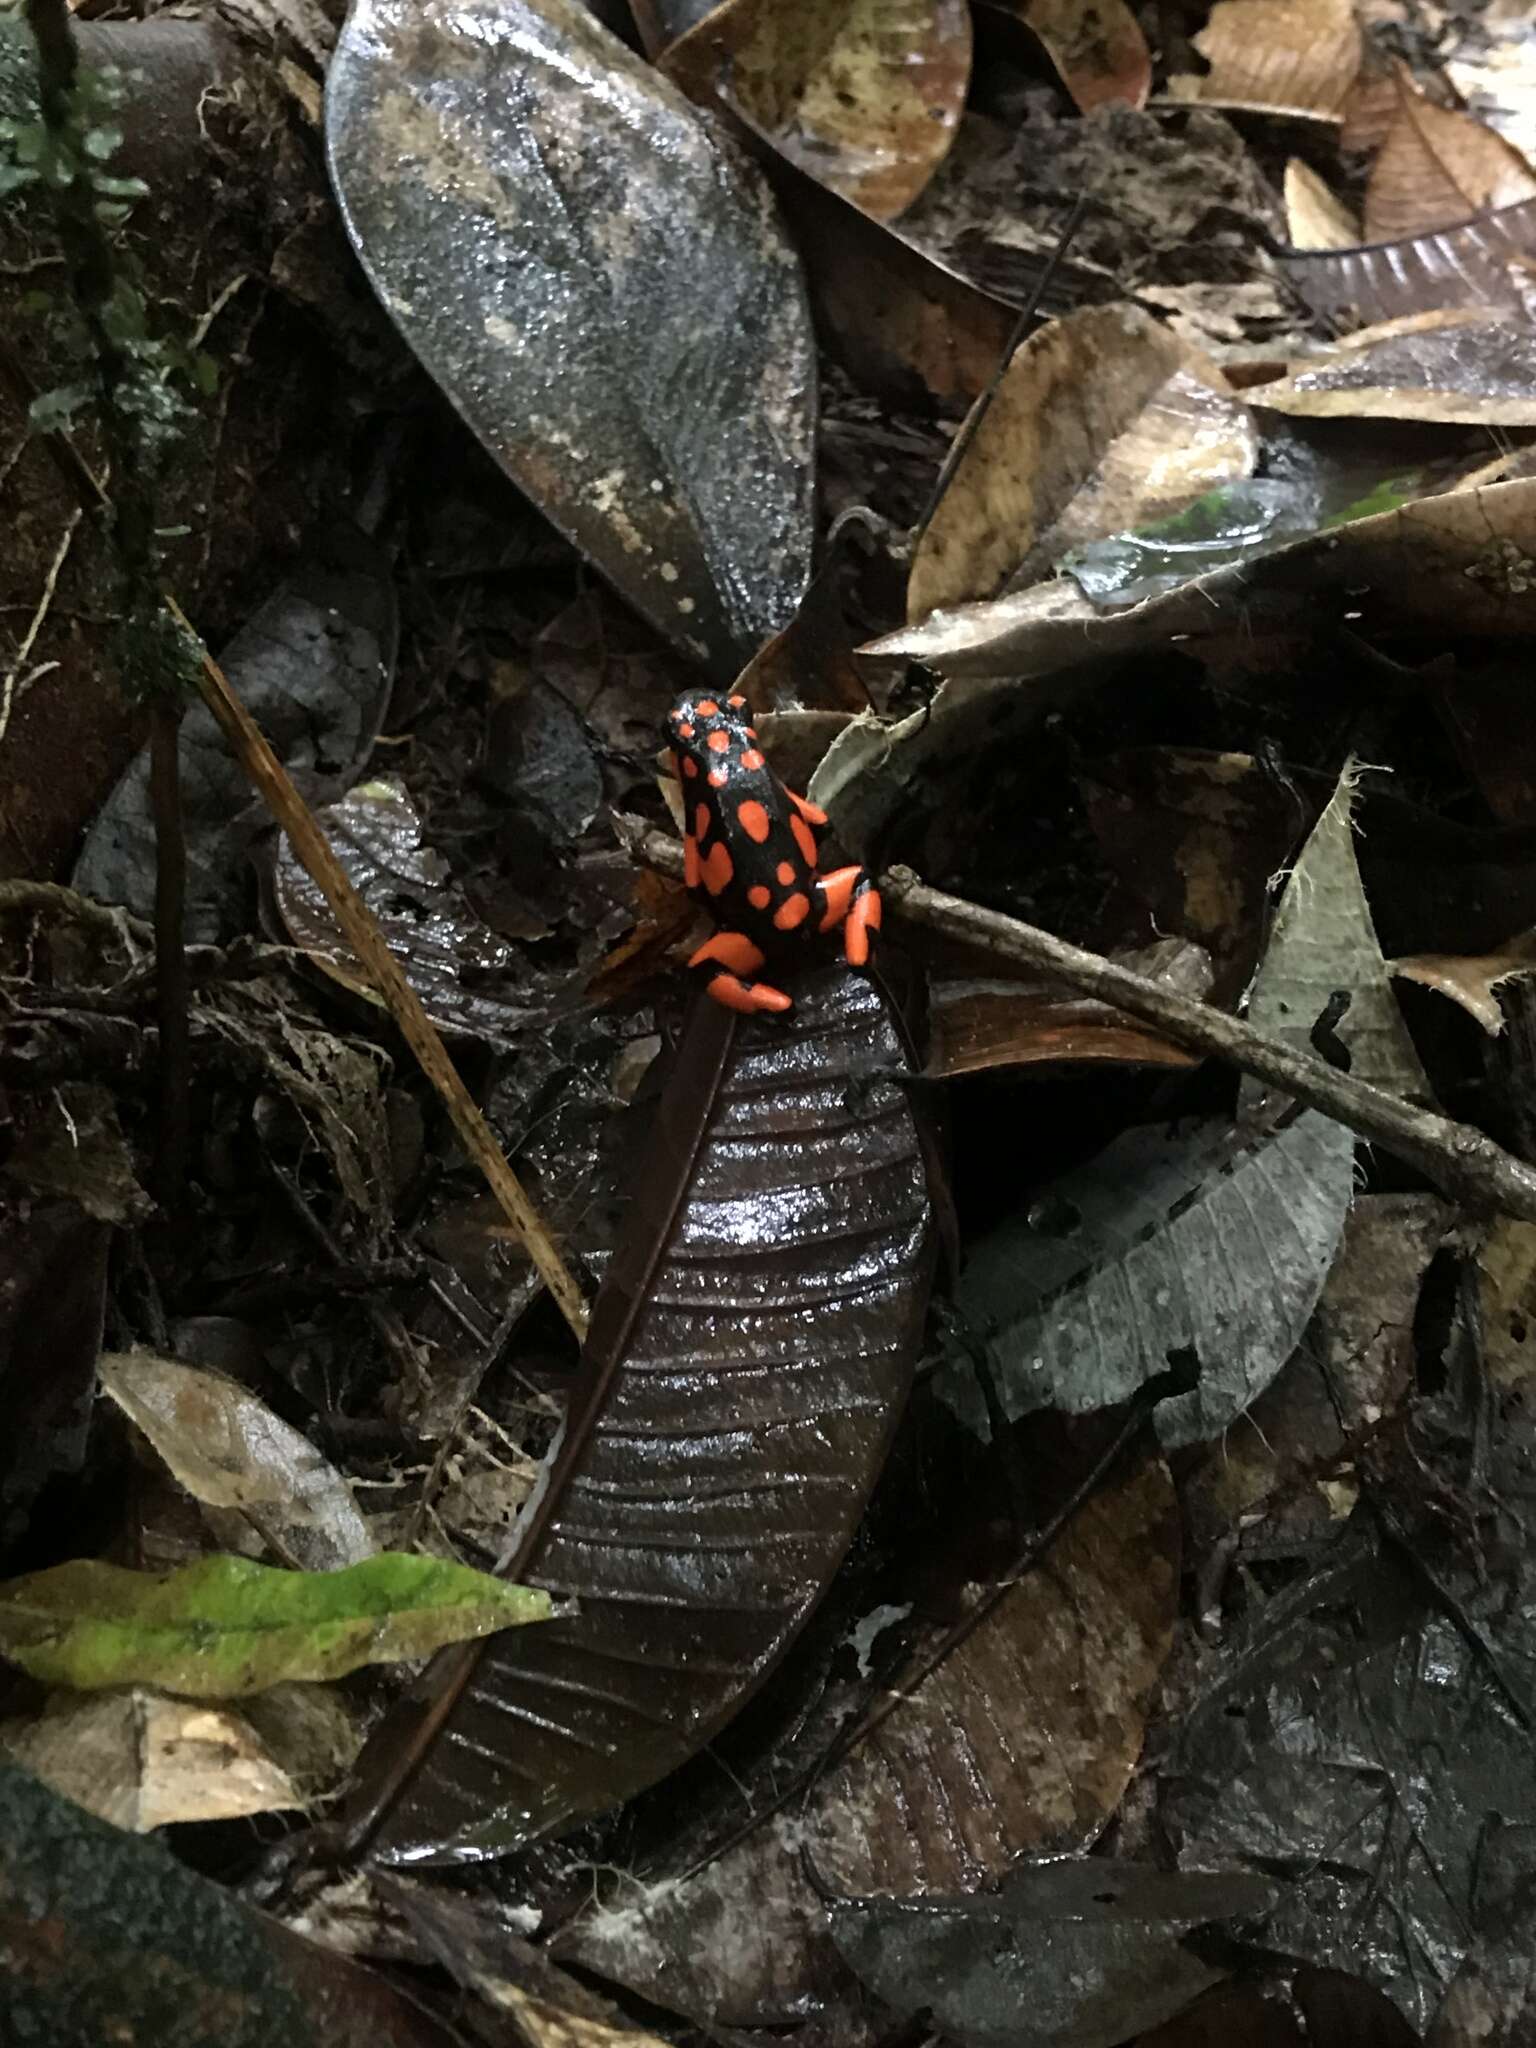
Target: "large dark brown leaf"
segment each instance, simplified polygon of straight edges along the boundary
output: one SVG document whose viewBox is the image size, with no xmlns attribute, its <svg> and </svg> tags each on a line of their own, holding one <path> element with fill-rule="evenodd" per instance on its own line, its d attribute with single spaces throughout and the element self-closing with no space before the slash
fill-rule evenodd
<svg viewBox="0 0 1536 2048">
<path fill-rule="evenodd" d="M 808 579 L 812 538 L 814 354 L 799 269 L 758 172 L 713 136 L 679 93 L 604 30 L 577 0 L 358 0 L 338 47 L 327 84 L 327 144 L 347 226 L 384 305 L 465 419 L 506 471 L 650 621 L 686 652 L 732 677 L 757 645 L 788 622 Z"/>
<path fill-rule="evenodd" d="M 806 977 L 789 1018 L 740 1025 L 706 1000 L 696 1004 L 661 1099 L 642 1186 L 593 1316 L 579 1387 L 504 1568 L 581 1605 L 576 1615 L 542 1629 L 538 1645 L 506 1638 L 434 1661 L 418 1694 L 382 1725 L 361 1765 L 355 1825 L 375 1828 L 375 1854 L 387 1863 L 452 1864 L 484 1859 L 619 1803 L 695 1754 L 768 1674 L 811 1612 L 849 1544 L 906 1397 L 920 1335 L 934 1240 L 919 1133 L 906 1093 L 892 1075 L 906 1057 L 895 1022 L 871 984 L 835 967 Z"/>
</svg>

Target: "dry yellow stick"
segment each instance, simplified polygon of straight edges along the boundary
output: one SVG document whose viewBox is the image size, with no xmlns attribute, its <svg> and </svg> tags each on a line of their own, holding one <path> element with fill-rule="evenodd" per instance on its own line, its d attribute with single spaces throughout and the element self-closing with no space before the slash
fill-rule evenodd
<svg viewBox="0 0 1536 2048">
<path fill-rule="evenodd" d="M 576 1337 L 584 1338 L 588 1314 L 582 1294 L 449 1056 L 441 1038 L 306 803 L 173 598 L 165 596 L 166 609 L 201 650 L 200 694 L 316 885 L 321 890 L 342 931 L 425 1074 L 441 1098 L 468 1154 L 478 1167 Z"/>
</svg>

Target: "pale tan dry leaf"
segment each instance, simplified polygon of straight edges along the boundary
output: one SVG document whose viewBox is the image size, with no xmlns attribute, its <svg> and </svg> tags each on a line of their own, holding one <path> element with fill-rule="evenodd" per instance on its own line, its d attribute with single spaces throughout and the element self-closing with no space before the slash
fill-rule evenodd
<svg viewBox="0 0 1536 2048">
<path fill-rule="evenodd" d="M 174 1698 L 137 1686 L 116 1693 L 54 1693 L 38 1717 L 5 1724 L 0 1744 L 11 1757 L 75 1803 L 120 1828 L 140 1834 L 172 1823 L 229 1819 L 302 1805 L 289 1779 L 242 1716 L 224 1707 Z"/>
<path fill-rule="evenodd" d="M 1292 416 L 1414 419 L 1495 427 L 1536 427 L 1536 331 L 1523 321 L 1481 308 L 1443 310 L 1389 321 L 1351 335 L 1333 349 L 1292 368 L 1288 376 L 1265 385 L 1253 396 L 1260 405 Z"/>
<path fill-rule="evenodd" d="M 1495 951 L 1482 956 L 1422 955 L 1398 959 L 1391 964 L 1394 974 L 1436 990 L 1458 1003 L 1493 1037 L 1502 1033 L 1505 1019 L 1496 994 L 1497 987 L 1517 977 L 1536 972 L 1536 931 L 1527 931 L 1513 937 Z"/>
<path fill-rule="evenodd" d="M 1041 42 L 1079 111 L 1087 114 L 1104 103 L 1119 102 L 1139 108 L 1145 106 L 1151 81 L 1151 58 L 1144 34 L 1125 0 L 993 0 L 995 4 L 1016 15 Z"/>
<path fill-rule="evenodd" d="M 1338 122 L 1360 65 L 1362 40 L 1351 0 L 1218 0 L 1206 27 L 1193 39 L 1195 48 L 1211 67 L 1205 75 L 1183 74 L 1168 79 L 1170 97 L 1214 107 L 1242 108 Z"/>
<path fill-rule="evenodd" d="M 1444 49 L 1441 61 L 1444 74 L 1465 105 L 1524 154 L 1536 160 L 1536 14 L 1528 0 L 1485 0 L 1473 16 L 1450 17 L 1447 26 L 1463 29 L 1459 40 Z"/>
<path fill-rule="evenodd" d="M 146 1351 L 103 1355 L 98 1365 L 102 1388 L 147 1438 L 178 1482 L 208 1510 L 235 1511 L 285 1563 L 310 1570 L 329 1570 L 353 1564 L 373 1554 L 374 1546 L 346 1481 L 310 1443 L 241 1384 L 218 1374 Z"/>
<path fill-rule="evenodd" d="M 890 220 L 914 203 L 954 140 L 968 87 L 971 61 L 971 18 L 965 0 L 821 0 L 812 8 L 798 0 L 727 0 L 666 50 L 659 67 L 693 99 L 706 106 L 724 94 L 791 162 L 877 219 Z"/>
<path fill-rule="evenodd" d="M 1364 239 L 1369 243 L 1400 240 L 1465 222 L 1475 216 L 1536 197 L 1536 172 L 1522 155 L 1493 130 L 1462 111 L 1439 106 L 1418 90 L 1404 71 L 1396 74 L 1398 113 L 1372 166 L 1364 203 Z"/>
<path fill-rule="evenodd" d="M 908 587 L 908 620 L 1039 580 L 1070 548 L 1171 515 L 1217 485 L 1251 475 L 1259 443 L 1249 412 L 1229 391 L 1218 369 L 1201 352 L 1135 308 L 1112 305 L 1082 309 L 1042 328 L 1013 357 L 915 552 Z"/>
<path fill-rule="evenodd" d="M 1335 249 L 1355 246 L 1361 239 L 1360 223 L 1349 206 L 1329 189 L 1325 181 L 1302 160 L 1294 157 L 1287 161 L 1284 189 L 1288 236 L 1293 249 Z"/>
</svg>

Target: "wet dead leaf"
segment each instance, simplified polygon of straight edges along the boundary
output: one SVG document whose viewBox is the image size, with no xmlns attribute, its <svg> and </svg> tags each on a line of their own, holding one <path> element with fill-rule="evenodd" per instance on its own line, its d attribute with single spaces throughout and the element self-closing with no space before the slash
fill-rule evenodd
<svg viewBox="0 0 1536 2048">
<path fill-rule="evenodd" d="M 925 1678 L 932 1637 L 918 1640 L 889 1686 L 914 1688 L 845 1759 L 817 1779 L 811 1790 L 692 1876 L 648 1887 L 628 1886 L 557 1939 L 558 1953 L 682 2010 L 744 2023 L 800 2008 L 824 1986 L 827 1948 L 821 1901 L 804 1876 L 802 1847 L 824 1880 L 845 1891 L 916 1894 L 978 1887 L 1021 1857 L 1082 1847 L 1114 1811 L 1140 1755 L 1145 1725 L 1172 1639 L 1179 1584 L 1178 1514 L 1168 1469 L 1155 1459 L 1089 1500 L 1042 1559 L 1008 1588 Z M 969 1586 L 967 1602 L 984 1601 L 989 1587 Z"/>
<path fill-rule="evenodd" d="M 383 304 L 485 446 L 532 499 L 667 638 L 728 680 L 763 639 L 786 624 L 810 574 L 814 352 L 800 274 L 758 170 L 725 149 L 676 89 L 600 26 L 579 0 L 358 0 L 340 40 L 326 85 L 327 149 L 347 228 Z"/>
<path fill-rule="evenodd" d="M 1476 216 L 1536 198 L 1536 172 L 1522 155 L 1492 129 L 1461 110 L 1440 106 L 1418 90 L 1403 68 L 1395 74 L 1398 112 L 1373 164 L 1364 200 L 1364 238 L 1367 243 L 1396 241 L 1460 224 Z"/>
<path fill-rule="evenodd" d="M 405 787 L 392 777 L 357 785 L 343 801 L 316 814 L 333 848 L 380 927 L 433 1022 L 442 1030 L 505 1045 L 543 1014 L 510 999 L 523 977 L 518 952 L 471 912 L 440 854 L 423 843 L 420 819 Z M 291 938 L 317 967 L 356 995 L 376 1005 L 380 1001 L 362 967 L 345 942 L 320 891 L 283 836 L 274 867 L 274 903 Z"/>
<path fill-rule="evenodd" d="M 1088 1163 L 1056 1179 L 1046 1220 L 1023 1208 L 971 1246 L 956 1293 L 957 1306 L 985 1342 L 1004 1416 L 1011 1419 L 1048 1407 L 1079 1414 L 1118 1405 L 1168 1369 L 1170 1357 L 1192 1357 L 1199 1385 L 1157 1405 L 1157 1430 L 1162 1443 L 1172 1447 L 1220 1435 L 1288 1360 L 1316 1304 L 1337 1250 L 1353 1191 L 1353 1135 L 1318 1112 L 1307 1112 L 1277 1132 L 1240 1143 L 1223 1117 L 1165 1128 L 1133 1127 Z M 978 1437 L 990 1438 L 991 1420 L 970 1370 L 954 1364 L 935 1381 L 941 1399 Z"/>
<path fill-rule="evenodd" d="M 223 649 L 219 662 L 279 759 L 300 779 L 322 775 L 341 787 L 357 773 L 377 735 L 392 685 L 398 630 L 396 598 L 385 558 L 360 536 L 349 532 L 321 537 L 314 555 L 276 590 Z M 185 928 L 189 942 L 223 943 L 248 926 L 251 844 L 271 821 L 206 705 L 193 704 L 179 727 L 178 757 L 189 870 Z M 122 904 L 147 919 L 153 917 L 156 861 L 147 748 L 129 765 L 88 832 L 72 878 L 77 889 L 102 901 Z"/>
<path fill-rule="evenodd" d="M 0 1724 L 0 1743 L 7 1755 L 77 1805 L 120 1828 L 140 1835 L 174 1823 L 229 1819 L 301 1805 L 293 1785 L 247 1721 L 227 1708 L 176 1698 L 137 1686 L 106 1694 L 55 1693 L 38 1717 Z"/>
<path fill-rule="evenodd" d="M 798 0 L 725 0 L 699 26 L 668 47 L 661 68 L 696 100 L 709 105 L 720 93 L 793 163 L 880 221 L 896 217 L 917 198 L 951 145 L 965 100 L 971 64 L 971 19 L 965 0 L 825 0 L 809 9 Z"/>
<path fill-rule="evenodd" d="M 287 1564 L 310 1570 L 331 1570 L 371 1556 L 376 1548 L 345 1480 L 299 1432 L 284 1422 L 244 1386 L 217 1373 L 144 1351 L 104 1355 L 99 1365 L 103 1389 L 150 1441 L 177 1481 L 205 1507 L 235 1512 Z"/>
<path fill-rule="evenodd" d="M 1227 1920 L 1260 1919 L 1277 1896 L 1278 1885 L 1247 1873 L 1180 1871 L 1096 1857 L 1018 1870 L 986 1898 L 925 1901 L 920 1908 L 899 1900 L 842 1901 L 832 1908 L 832 1935 L 840 1952 L 885 2003 L 904 2016 L 922 2013 L 950 2039 L 981 2048 L 1116 2048 L 1170 2017 L 1221 1979 L 1224 1970 L 1185 1938 L 1197 1929 Z"/>
<path fill-rule="evenodd" d="M 1009 584 L 1039 580 L 1072 547 L 1176 511 L 1218 484 L 1251 474 L 1259 444 L 1250 416 L 1206 357 L 1145 314 L 1117 305 L 1080 310 L 1042 328 L 1017 351 L 916 549 L 908 588 L 908 618 L 920 621 L 937 608 L 992 596 Z"/>
<path fill-rule="evenodd" d="M 1246 109 L 1335 122 L 1341 121 L 1346 97 L 1361 63 L 1362 39 L 1351 0 L 1217 0 L 1206 27 L 1193 38 L 1194 47 L 1210 67 L 1204 75 L 1182 74 L 1169 78 L 1168 91 L 1171 98 L 1214 107 Z"/>
<path fill-rule="evenodd" d="M 1015 15 L 1039 38 L 1079 111 L 1085 114 L 1106 103 L 1119 102 L 1141 109 L 1146 103 L 1151 81 L 1151 60 L 1146 38 L 1125 0 L 993 0 L 993 5 Z"/>
<path fill-rule="evenodd" d="M 1292 158 L 1286 164 L 1284 191 L 1288 237 L 1293 248 L 1300 250 L 1330 250 L 1353 247 L 1361 241 L 1360 222 L 1350 207 L 1333 192 L 1315 170 L 1299 158 Z"/>
<path fill-rule="evenodd" d="M 929 989 L 929 1077 L 940 1078 L 1043 1063 L 1105 1062 L 1184 1068 L 1198 1063 L 1194 1057 L 1140 1021 L 1053 983 L 939 978 Z M 1202 947 L 1183 940 L 1166 940 L 1151 947 L 1112 955 L 1123 964 L 1200 999 L 1209 992 L 1210 962 Z"/>
<path fill-rule="evenodd" d="M 1392 973 L 1437 990 L 1459 1004 L 1493 1037 L 1503 1032 L 1505 1017 L 1495 991 L 1517 977 L 1536 972 L 1536 932 L 1528 930 L 1515 936 L 1493 952 L 1478 956 L 1428 954 L 1399 959 L 1392 963 Z"/>
<path fill-rule="evenodd" d="M 1293 367 L 1288 377 L 1265 384 L 1251 395 L 1261 406 L 1293 416 L 1379 418 L 1458 422 L 1491 428 L 1536 426 L 1536 333 L 1526 321 L 1481 309 L 1423 314 L 1382 324 L 1344 338 L 1331 351 Z"/>
<path fill-rule="evenodd" d="M 1352 820 L 1359 769 L 1352 760 L 1345 766 L 1332 797 L 1309 836 L 1287 880 L 1248 1005 L 1248 1018 L 1255 1028 L 1299 1051 L 1313 1051 L 1313 1030 L 1342 996 L 1348 1003 L 1331 1026 L 1332 1035 L 1348 1049 L 1351 1076 L 1414 1101 L 1431 1102 L 1432 1089 L 1398 1006 L 1361 879 Z M 1251 1104 L 1267 1093 L 1262 1084 L 1244 1081 L 1243 1096 Z"/>
</svg>

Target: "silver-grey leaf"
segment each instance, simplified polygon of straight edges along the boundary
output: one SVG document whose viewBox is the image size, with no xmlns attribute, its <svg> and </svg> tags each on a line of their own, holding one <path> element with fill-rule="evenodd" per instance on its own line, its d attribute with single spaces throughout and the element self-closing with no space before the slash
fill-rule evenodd
<svg viewBox="0 0 1536 2048">
<path fill-rule="evenodd" d="M 477 436 L 537 505 L 663 633 L 725 679 L 791 618 L 808 582 L 812 535 L 814 348 L 799 266 L 760 172 L 733 152 L 669 84 L 569 0 L 356 0 L 328 77 L 327 134 L 332 172 L 352 239 L 387 311 Z"/>
<path fill-rule="evenodd" d="M 1051 1189 L 1051 1210 L 1071 1219 L 1068 1231 L 1052 1235 L 1017 1214 L 977 1245 L 960 1280 L 957 1305 L 986 1344 L 1004 1411 L 1010 1419 L 1049 1405 L 1077 1414 L 1121 1403 L 1177 1359 L 1193 1354 L 1200 1381 L 1191 1392 L 1163 1401 L 1157 1411 L 1158 1434 L 1170 1446 L 1214 1437 L 1244 1411 L 1292 1353 L 1317 1302 L 1341 1236 L 1353 1188 L 1353 1135 L 1334 1121 L 1310 1110 L 1278 1132 L 1241 1144 L 1224 1118 L 1178 1128 L 1146 1127 L 1130 1131 Z M 944 1373 L 938 1387 L 947 1404 L 982 1436 L 988 1434 L 981 1396 L 969 1367 L 956 1365 Z"/>
</svg>

